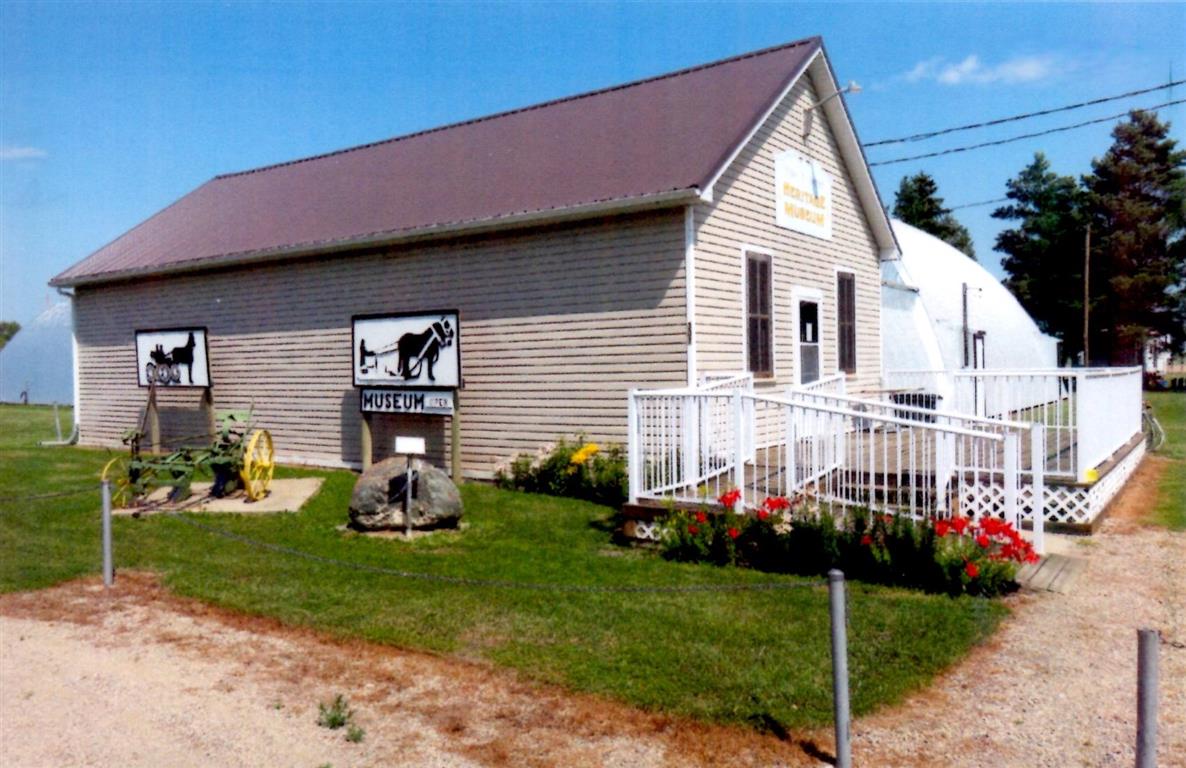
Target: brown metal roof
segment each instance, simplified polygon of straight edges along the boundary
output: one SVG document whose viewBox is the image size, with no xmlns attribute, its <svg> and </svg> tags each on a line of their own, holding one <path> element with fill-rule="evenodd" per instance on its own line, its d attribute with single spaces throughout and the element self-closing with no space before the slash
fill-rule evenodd
<svg viewBox="0 0 1186 768">
<path fill-rule="evenodd" d="M 528 214 L 623 201 L 678 199 L 674 192 L 702 189 L 822 45 L 819 38 L 808 39 L 633 83 L 315 157 L 214 178 L 54 278 L 52 285 L 69 285 L 259 258 L 269 254 L 321 250 L 473 222 L 497 222 Z"/>
</svg>

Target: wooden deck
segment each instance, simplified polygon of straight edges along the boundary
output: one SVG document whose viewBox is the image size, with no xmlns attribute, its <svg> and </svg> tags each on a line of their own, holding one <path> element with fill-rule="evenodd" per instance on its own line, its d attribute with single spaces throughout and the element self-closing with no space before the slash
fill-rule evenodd
<svg viewBox="0 0 1186 768">
<path fill-rule="evenodd" d="M 934 444 L 932 434 L 923 429 L 904 427 L 844 434 L 845 465 L 869 473 L 894 476 L 908 472 L 909 467 L 930 468 L 934 466 Z M 1074 480 L 1070 469 L 1075 443 L 1070 434 L 1064 431 L 1047 433 L 1047 479 Z M 995 444 L 987 455 L 983 446 L 973 449 L 968 439 L 956 437 L 958 452 L 966 467 L 1003 466 L 1004 443 Z M 768 449 L 758 446 L 757 462 L 752 464 L 759 472 L 775 472 L 775 465 L 785 465 L 785 450 L 777 446 Z M 800 438 L 796 452 L 797 464 L 805 473 L 813 451 L 813 438 Z M 1026 472 L 1029 466 L 1032 452 L 1029 437 L 1022 437 L 1018 446 L 1021 471 Z M 828 438 L 816 438 L 818 455 L 826 454 L 830 447 Z M 1065 473 L 1052 472 L 1049 467 L 1060 465 L 1068 468 Z"/>
</svg>

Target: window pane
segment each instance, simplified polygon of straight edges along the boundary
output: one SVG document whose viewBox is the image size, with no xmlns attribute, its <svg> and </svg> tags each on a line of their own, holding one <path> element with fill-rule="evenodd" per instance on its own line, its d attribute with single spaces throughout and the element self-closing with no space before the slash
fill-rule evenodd
<svg viewBox="0 0 1186 768">
<path fill-rule="evenodd" d="M 819 380 L 819 346 L 815 344 L 805 344 L 800 346 L 801 362 L 801 383 L 805 384 Z"/>
</svg>

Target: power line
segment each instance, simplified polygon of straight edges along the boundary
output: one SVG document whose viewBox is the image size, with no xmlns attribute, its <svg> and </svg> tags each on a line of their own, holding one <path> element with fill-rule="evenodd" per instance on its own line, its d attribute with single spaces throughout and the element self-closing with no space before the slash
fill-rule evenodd
<svg viewBox="0 0 1186 768">
<path fill-rule="evenodd" d="M 948 210 L 952 211 L 967 208 L 1001 203 L 1009 201 L 1009 198 L 1006 197 L 989 200 L 967 203 L 949 207 Z"/>
<path fill-rule="evenodd" d="M 1074 124 L 982 143 L 949 149 L 923 154 L 870 163 L 869 167 L 888 165 L 964 152 L 982 148 L 1001 145 L 1023 140 L 1076 129 L 1125 117 L 1129 112 L 1121 113 Z M 1186 99 L 1179 99 L 1140 109 L 1144 111 L 1156 110 L 1180 104 L 1186 103 Z"/>
<path fill-rule="evenodd" d="M 864 144 L 866 148 L 899 143 L 914 142 L 952 133 L 1007 123 L 1077 109 L 1166 89 L 1171 89 L 1186 82 L 1181 80 L 1172 80 L 1164 84 L 1113 96 L 1104 97 L 1065 106 L 991 120 L 897 138 L 877 141 Z"/>
</svg>

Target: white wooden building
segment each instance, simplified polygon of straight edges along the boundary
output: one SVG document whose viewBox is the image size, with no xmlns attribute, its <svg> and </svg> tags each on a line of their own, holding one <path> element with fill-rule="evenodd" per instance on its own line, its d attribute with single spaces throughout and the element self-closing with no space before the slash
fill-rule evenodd
<svg viewBox="0 0 1186 768">
<path fill-rule="evenodd" d="M 627 442 L 627 393 L 634 388 L 686 386 L 716 374 L 751 371 L 757 391 L 774 391 L 842 369 L 852 392 L 878 388 L 881 379 L 880 262 L 897 248 L 821 40 L 811 38 L 645 80 L 330 154 L 215 178 L 53 279 L 52 285 L 73 291 L 77 414 L 82 445 L 116 445 L 146 405 L 134 343 L 136 331 L 176 328 L 204 329 L 211 384 L 209 392 L 165 385 L 158 394 L 164 439 L 202 430 L 201 400 L 208 394 L 217 408 L 254 409 L 256 422 L 273 431 L 280 461 L 355 467 L 362 464 L 359 393 L 352 380 L 352 317 L 456 310 L 461 363 L 459 438 L 464 475 L 484 479 L 498 461 L 566 435 L 585 434 L 596 442 Z M 452 448 L 448 416 L 388 414 L 374 416 L 374 459 L 387 453 L 395 431 L 426 436 L 432 455 L 444 463 Z"/>
</svg>

